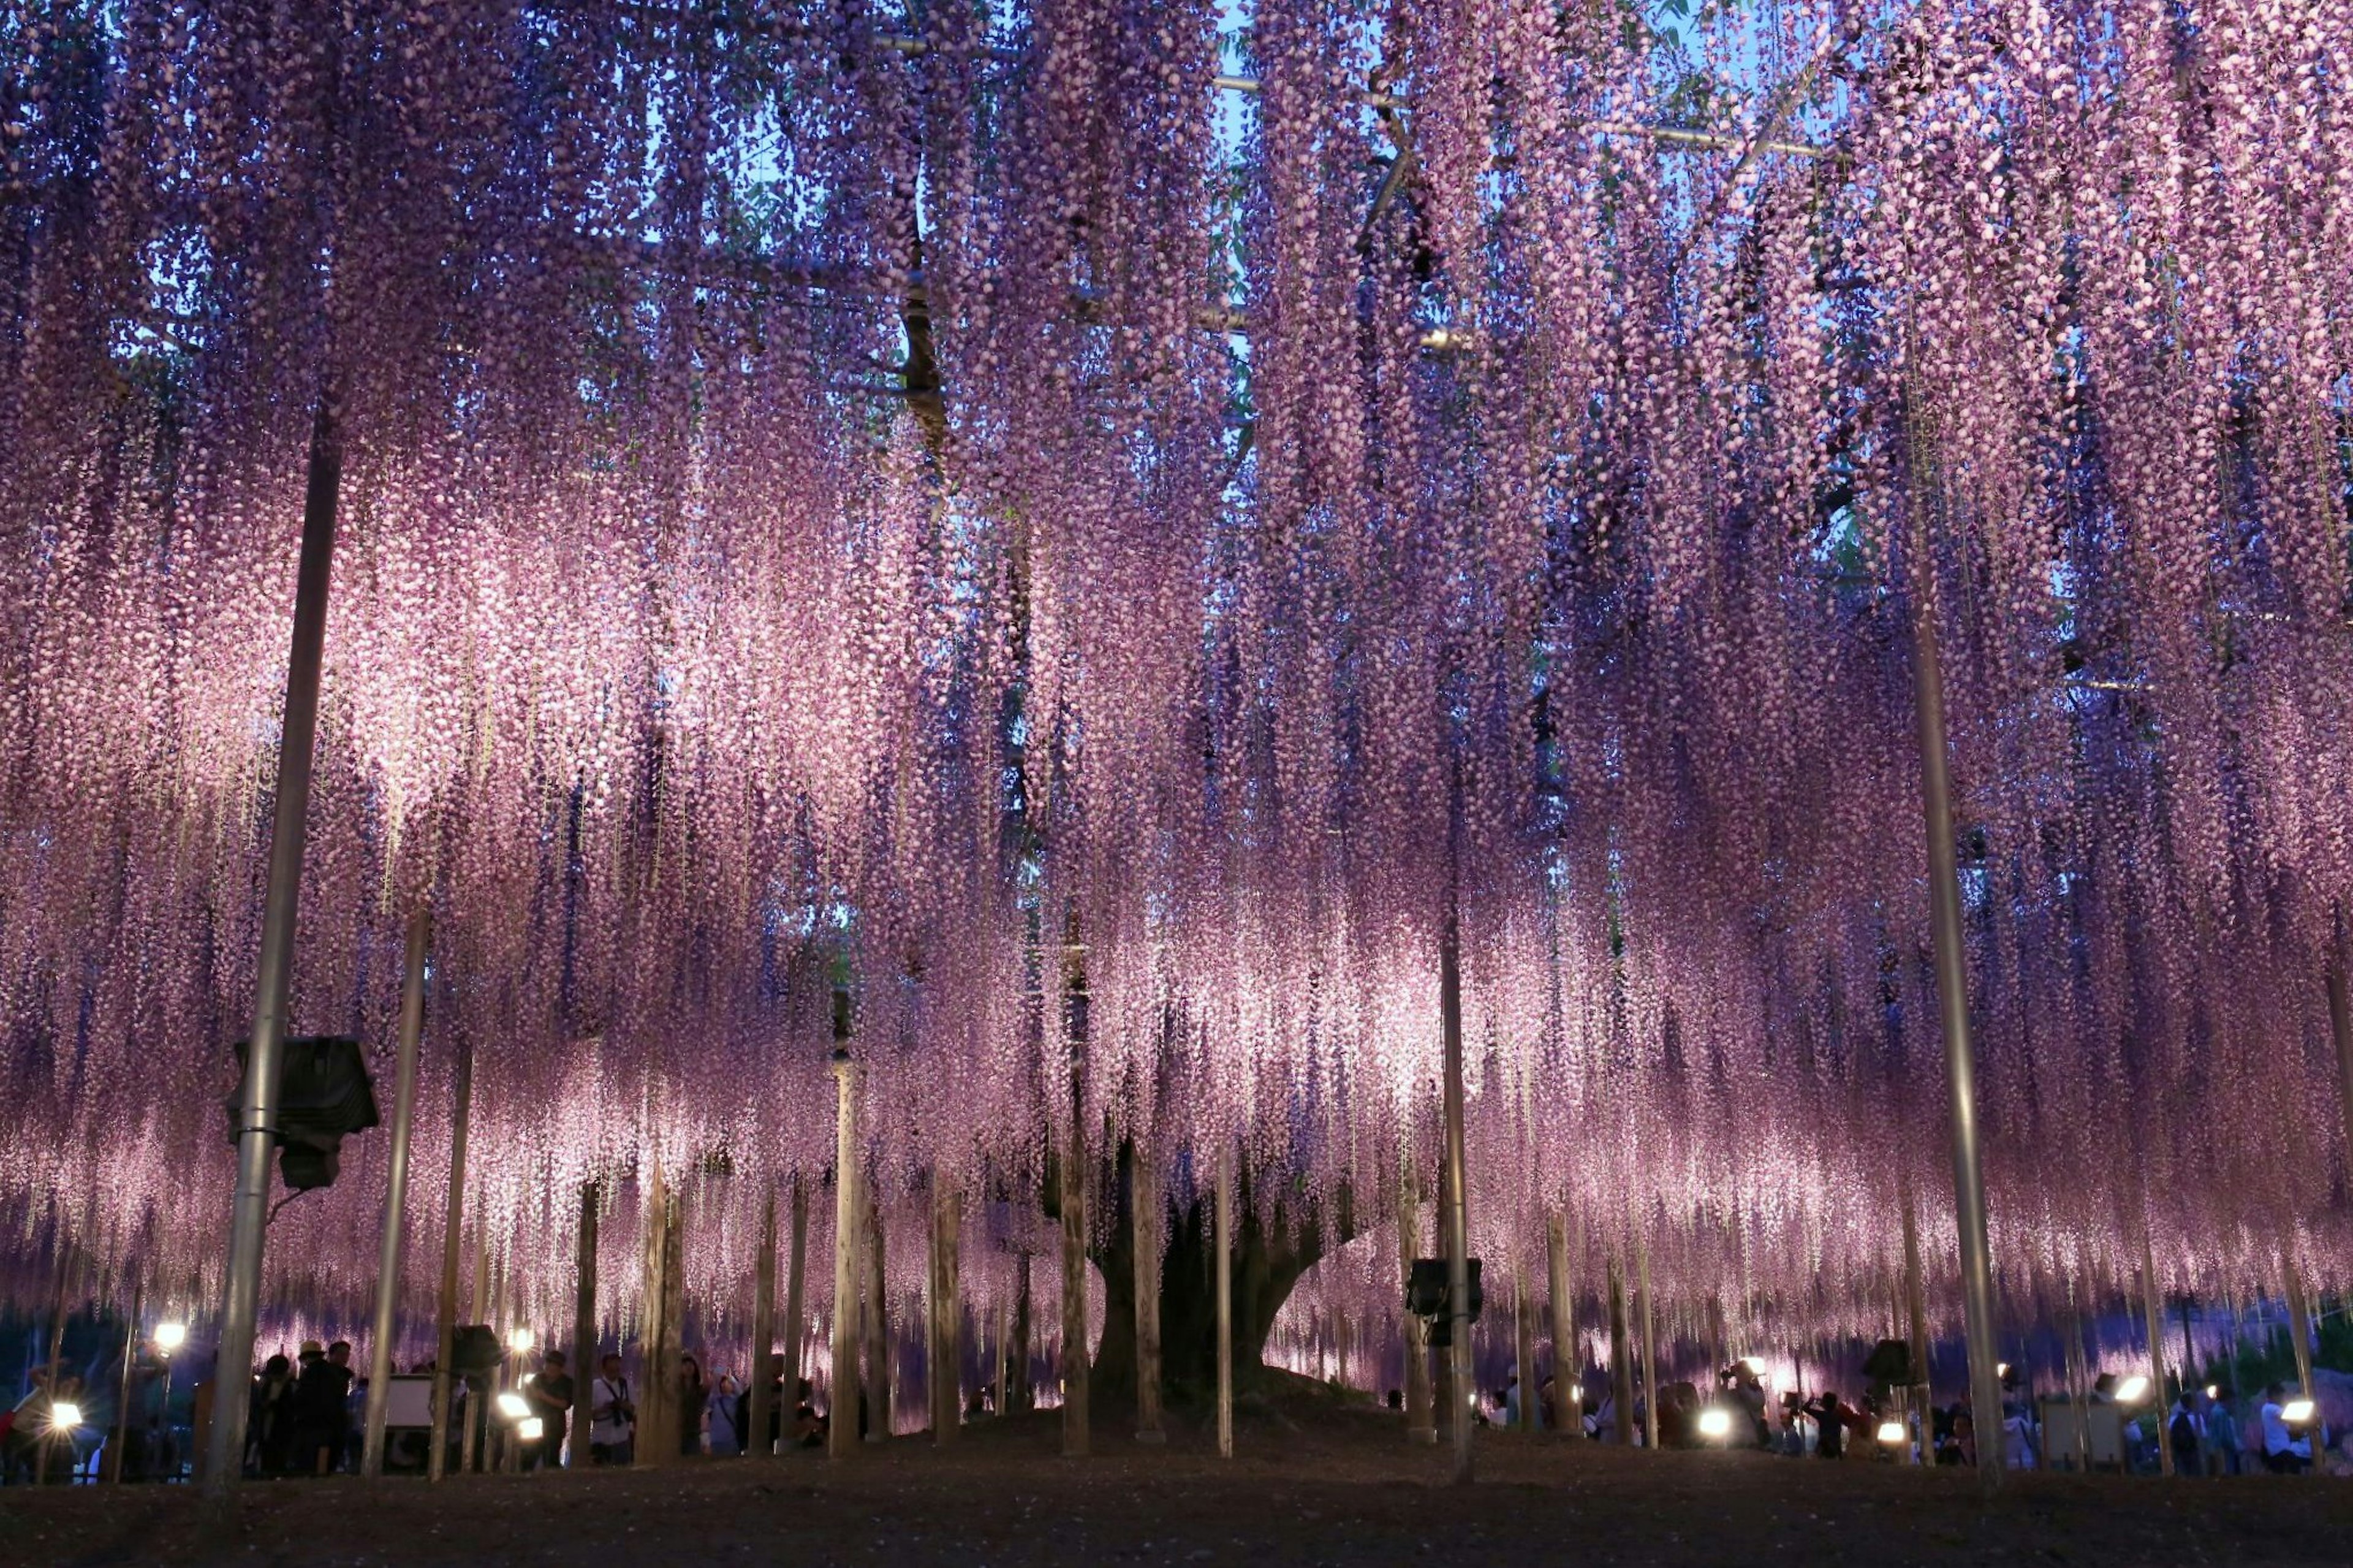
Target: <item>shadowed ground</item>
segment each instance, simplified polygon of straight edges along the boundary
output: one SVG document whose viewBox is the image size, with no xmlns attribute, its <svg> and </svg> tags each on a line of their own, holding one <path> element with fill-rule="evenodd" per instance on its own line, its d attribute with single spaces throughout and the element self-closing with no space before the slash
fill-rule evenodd
<svg viewBox="0 0 2353 1568">
<path fill-rule="evenodd" d="M 2002 1503 L 1986 1510 L 1968 1474 L 1736 1454 L 1642 1454 L 1483 1431 L 1477 1487 L 1449 1487 L 1440 1451 L 1407 1449 L 1394 1419 L 1374 1411 L 1258 1406 L 1241 1413 L 1237 1461 L 1220 1465 L 1199 1427 L 1176 1425 L 1166 1450 L 1139 1448 L 1124 1432 L 1098 1432 L 1096 1458 L 1063 1461 L 1052 1414 L 972 1426 L 953 1454 L 905 1438 L 840 1466 L 807 1453 L 765 1462 L 711 1459 L 664 1471 L 458 1479 L 432 1490 L 417 1480 L 283 1482 L 247 1486 L 232 1522 L 206 1531 L 197 1497 L 182 1489 L 0 1490 L 0 1559 L 12 1564 L 174 1563 L 256 1565 L 565 1563 L 578 1568 L 782 1562 L 930 1565 L 1060 1563 L 1602 1563 L 2067 1564 L 2346 1563 L 2353 1561 L 2353 1484 L 2263 1477 L 2223 1482 L 2022 1476 Z"/>
</svg>

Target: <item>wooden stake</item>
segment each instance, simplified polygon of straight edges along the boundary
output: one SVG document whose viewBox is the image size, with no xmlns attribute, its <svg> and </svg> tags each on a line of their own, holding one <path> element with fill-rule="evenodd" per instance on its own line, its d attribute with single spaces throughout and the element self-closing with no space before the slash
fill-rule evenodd
<svg viewBox="0 0 2353 1568">
<path fill-rule="evenodd" d="M 800 1384 L 806 1374 L 805 1279 L 807 1191 L 797 1174 L 791 1191 L 790 1234 L 784 1328 L 785 1376 L 783 1380 L 782 1405 L 776 1415 L 780 1436 L 777 1451 L 789 1446 L 800 1403 Z"/>
</svg>

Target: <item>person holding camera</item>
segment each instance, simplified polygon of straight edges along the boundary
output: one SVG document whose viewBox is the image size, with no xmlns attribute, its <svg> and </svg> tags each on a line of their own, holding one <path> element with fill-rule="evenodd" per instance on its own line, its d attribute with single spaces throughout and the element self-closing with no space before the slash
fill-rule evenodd
<svg viewBox="0 0 2353 1568">
<path fill-rule="evenodd" d="M 594 1381 L 592 1391 L 590 1441 L 591 1462 L 596 1465 L 629 1465 L 633 1458 L 635 1411 L 620 1355 L 608 1353 L 601 1359 L 599 1374 Z"/>
</svg>

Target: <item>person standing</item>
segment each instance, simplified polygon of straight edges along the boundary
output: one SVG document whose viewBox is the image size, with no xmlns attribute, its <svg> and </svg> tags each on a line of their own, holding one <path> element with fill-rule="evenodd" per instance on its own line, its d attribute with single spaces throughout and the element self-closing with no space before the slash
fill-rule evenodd
<svg viewBox="0 0 2353 1568">
<path fill-rule="evenodd" d="M 2308 1437 L 2298 1439 L 2286 1420 L 2284 1403 L 2286 1389 L 2276 1382 L 2267 1387 L 2260 1414 L 2265 1465 L 2275 1473 L 2295 1474 L 2310 1467 L 2314 1447 Z"/>
<path fill-rule="evenodd" d="M 703 1421 L 710 1396 L 710 1385 L 705 1380 L 697 1358 L 691 1353 L 681 1357 L 678 1392 L 679 1437 L 681 1457 L 698 1457 L 702 1453 Z"/>
<path fill-rule="evenodd" d="M 2234 1390 L 2227 1385 L 2219 1385 L 2207 1403 L 2204 1424 L 2206 1439 L 2203 1452 L 2207 1473 L 2213 1476 L 2236 1475 L 2242 1472 L 2243 1447 L 2237 1411 L 2233 1408 Z"/>
<path fill-rule="evenodd" d="M 733 1373 L 723 1373 L 712 1389 L 708 1407 L 708 1451 L 714 1457 L 733 1457 L 742 1453 L 737 1418 L 741 1397 Z"/>
<path fill-rule="evenodd" d="M 1842 1458 L 1847 1413 L 1835 1392 L 1825 1389 L 1815 1399 L 1803 1407 L 1803 1413 L 1815 1420 L 1817 1427 L 1816 1455 L 1824 1459 L 1838 1459 Z"/>
<path fill-rule="evenodd" d="M 247 1463 L 251 1472 L 266 1478 L 285 1474 L 295 1442 L 295 1376 L 287 1358 L 281 1353 L 269 1356 L 250 1388 Z M 315 1341 L 305 1347 L 315 1352 Z"/>
<path fill-rule="evenodd" d="M 599 1374 L 593 1382 L 591 1396 L 591 1462 L 597 1465 L 628 1465 L 633 1459 L 635 1411 L 620 1355 L 609 1353 L 602 1358 Z"/>
<path fill-rule="evenodd" d="M 539 1371 L 525 1381 L 522 1391 L 533 1416 L 541 1420 L 543 1428 L 538 1443 L 524 1454 L 525 1468 L 543 1466 L 554 1468 L 560 1461 L 566 1433 L 567 1417 L 576 1394 L 565 1352 L 550 1349 L 543 1353 Z"/>
<path fill-rule="evenodd" d="M 295 1381 L 292 1396 L 293 1471 L 304 1475 L 325 1475 L 340 1468 L 347 1443 L 348 1401 L 353 1377 L 349 1342 L 339 1341 L 322 1354 L 316 1342 L 306 1342 L 301 1349 L 301 1368 Z"/>
</svg>

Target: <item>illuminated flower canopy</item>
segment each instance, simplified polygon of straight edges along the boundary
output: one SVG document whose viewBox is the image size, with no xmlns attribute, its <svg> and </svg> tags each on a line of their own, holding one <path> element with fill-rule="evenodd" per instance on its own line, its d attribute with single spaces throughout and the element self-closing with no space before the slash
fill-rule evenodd
<svg viewBox="0 0 2353 1568">
<path fill-rule="evenodd" d="M 248 1011 L 307 440 L 324 399 L 347 453 L 292 1020 L 388 1052 L 407 910 L 430 900 L 435 966 L 412 1215 L 437 1236 L 453 1044 L 475 1048 L 473 1164 L 498 1250 L 555 1320 L 579 1183 L 699 1171 L 689 1293 L 744 1296 L 761 1191 L 830 1170 L 832 992 L 853 994 L 869 1153 L 885 1201 L 917 1199 L 934 1171 L 1000 1193 L 1031 1182 L 1069 1110 L 1070 982 L 1089 994 L 1083 1103 L 1185 1184 L 1215 1140 L 1241 1138 L 1258 1187 L 1384 1194 L 1402 1152 L 1435 1152 L 1438 922 L 1459 888 L 1470 1034 L 1473 1248 L 1540 1260 L 1545 1215 L 1566 1207 L 1592 1261 L 1642 1234 L 1662 1291 L 1805 1317 L 1884 1300 L 1901 1193 L 1921 1205 L 1932 1263 L 1952 1250 L 1906 626 L 1925 605 L 1945 642 L 1996 1258 L 2013 1304 L 2158 1260 L 2180 1288 L 2348 1279 L 2347 1163 L 2322 982 L 2353 876 L 2347 503 L 2353 473 L 2353 8 L 2331 1 L 1964 0 L 1717 8 L 1693 21 L 1598 0 L 961 3 L 356 0 L 338 8 L 121 0 L 0 19 L 0 1216 L 10 1289 L 35 1296 L 66 1237 L 116 1280 L 214 1279 L 232 1170 L 219 1109 Z M 383 1184 L 380 1133 L 271 1231 L 273 1295 L 309 1308 L 364 1294 Z M 420 1303 L 437 1249 L 409 1248 Z"/>
</svg>

